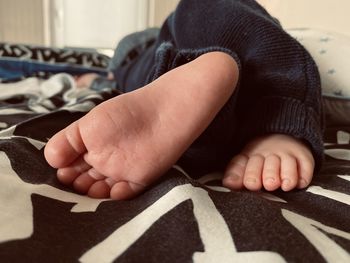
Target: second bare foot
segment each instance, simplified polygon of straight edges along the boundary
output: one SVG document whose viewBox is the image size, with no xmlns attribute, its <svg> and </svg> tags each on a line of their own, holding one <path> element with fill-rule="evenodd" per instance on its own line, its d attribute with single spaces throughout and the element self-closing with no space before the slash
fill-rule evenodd
<svg viewBox="0 0 350 263">
<path fill-rule="evenodd" d="M 230 162 L 227 167 L 223 181 L 225 186 L 233 190 L 241 189 L 245 188 L 249 190 L 256 191 L 263 188 L 269 191 L 273 191 L 280 188 L 284 191 L 289 191 L 295 188 L 305 188 L 310 184 L 314 170 L 314 159 L 309 149 L 304 143 L 299 140 L 287 135 L 277 134 L 273 134 L 257 138 L 248 144 L 241 153 L 235 156 Z"/>
</svg>

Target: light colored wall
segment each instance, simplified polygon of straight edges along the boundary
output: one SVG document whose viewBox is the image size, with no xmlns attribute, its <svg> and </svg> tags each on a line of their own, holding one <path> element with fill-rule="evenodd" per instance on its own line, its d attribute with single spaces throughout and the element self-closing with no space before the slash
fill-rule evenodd
<svg viewBox="0 0 350 263">
<path fill-rule="evenodd" d="M 350 0 L 258 0 L 258 2 L 264 6 L 274 17 L 278 18 L 285 28 L 306 27 L 310 27 L 324 29 L 350 35 Z M 154 14 L 150 16 L 151 25 L 160 25 L 165 18 L 174 8 L 179 1 L 180 0 L 150 0 L 153 2 Z M 152 21 L 152 16 L 154 17 Z"/>
<path fill-rule="evenodd" d="M 308 27 L 323 29 L 345 34 L 350 35 L 350 0 L 258 0 L 272 15 L 279 19 L 281 23 L 285 28 Z"/>
<path fill-rule="evenodd" d="M 56 13 L 62 13 L 61 17 L 57 19 L 54 28 L 56 40 L 53 42 L 57 46 L 98 47 L 105 48 L 114 48 L 121 38 L 125 35 L 147 27 L 148 17 L 148 0 L 60 0 L 56 0 Z"/>
<path fill-rule="evenodd" d="M 62 46 L 69 45 L 95 47 L 113 47 L 122 36 L 133 31 L 142 29 L 147 26 L 160 26 L 166 17 L 176 6 L 179 0 L 0 0 L 0 41 L 30 43 Z M 325 29 L 350 35 L 350 0 L 258 0 L 271 14 L 279 19 L 285 28 L 308 27 Z M 54 10 L 55 4 L 61 7 L 66 6 L 65 10 Z M 50 16 L 46 11 L 51 8 Z"/>
<path fill-rule="evenodd" d="M 114 48 L 117 42 L 125 35 L 132 32 L 146 28 L 149 21 L 149 14 L 148 5 L 150 0 L 0 0 L 0 41 L 8 42 L 47 45 L 51 45 L 60 47 L 65 46 L 71 46 L 99 48 Z"/>
<path fill-rule="evenodd" d="M 45 37 L 44 20 L 43 9 L 44 7 L 43 0 L 0 0 L 0 41 L 4 41 L 18 43 L 18 42 L 27 43 L 31 43 L 44 44 L 46 35 Z"/>
<path fill-rule="evenodd" d="M 149 25 L 152 26 L 161 26 L 165 19 L 175 8 L 179 1 L 180 0 L 149 0 L 150 6 Z"/>
</svg>

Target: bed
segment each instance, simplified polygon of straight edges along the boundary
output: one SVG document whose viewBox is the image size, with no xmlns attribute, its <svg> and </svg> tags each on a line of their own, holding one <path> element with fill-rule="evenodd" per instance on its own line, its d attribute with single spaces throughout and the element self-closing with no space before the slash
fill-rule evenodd
<svg viewBox="0 0 350 263">
<path fill-rule="evenodd" d="M 282 191 L 269 192 L 229 191 L 220 184 L 221 173 L 205 174 L 195 179 L 179 166 L 174 166 L 156 184 L 141 195 L 129 201 L 118 201 L 94 199 L 76 194 L 70 189 L 60 184 L 55 177 L 56 171 L 46 163 L 43 154 L 44 145 L 52 135 L 83 115 L 96 105 L 114 96 L 116 92 L 112 89 L 92 90 L 78 90 L 74 88 L 74 80 L 71 75 L 87 72 L 97 72 L 103 74 L 110 58 L 96 52 L 71 49 L 57 49 L 4 43 L 0 43 L 0 236 L 0 262 L 267 262 L 350 262 L 350 81 L 349 77 L 350 63 L 344 59 L 350 51 L 350 40 L 343 36 L 310 29 L 290 30 L 292 35 L 308 48 L 319 64 L 322 80 L 327 127 L 324 135 L 325 143 L 325 162 L 321 171 L 308 188 L 286 193 Z M 342 53 L 335 57 L 341 45 Z"/>
</svg>

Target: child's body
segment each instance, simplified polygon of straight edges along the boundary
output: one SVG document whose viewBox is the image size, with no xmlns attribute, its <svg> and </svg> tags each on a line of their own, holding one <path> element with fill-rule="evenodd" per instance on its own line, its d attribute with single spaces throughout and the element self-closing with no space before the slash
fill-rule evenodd
<svg viewBox="0 0 350 263">
<path fill-rule="evenodd" d="M 306 51 L 283 31 L 276 22 L 254 1 L 227 0 L 223 1 L 183 0 L 164 25 L 156 42 L 128 66 L 120 66 L 114 74 L 124 94 L 111 99 L 98 106 L 82 118 L 55 135 L 48 143 L 45 149 L 45 157 L 51 166 L 58 168 L 58 178 L 62 183 L 71 184 L 78 192 L 85 193 L 92 197 L 123 199 L 134 197 L 155 181 L 180 159 L 180 163 L 207 166 L 209 170 L 226 166 L 223 184 L 231 189 L 267 190 L 271 191 L 281 188 L 285 191 L 306 187 L 311 181 L 315 166 L 319 169 L 322 153 L 322 116 L 318 75 L 316 67 Z"/>
</svg>

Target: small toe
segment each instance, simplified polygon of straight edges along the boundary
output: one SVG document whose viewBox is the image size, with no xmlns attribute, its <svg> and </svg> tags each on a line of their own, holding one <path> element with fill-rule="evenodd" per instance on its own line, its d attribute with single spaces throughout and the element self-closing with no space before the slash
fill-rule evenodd
<svg viewBox="0 0 350 263">
<path fill-rule="evenodd" d="M 298 180 L 297 163 L 296 159 L 292 156 L 288 155 L 284 155 L 286 156 L 281 157 L 281 176 L 280 174 L 281 180 L 281 189 L 284 191 L 289 191 L 293 189 L 297 186 Z"/>
<path fill-rule="evenodd" d="M 119 181 L 121 182 L 116 182 L 112 187 L 110 192 L 110 196 L 112 199 L 119 200 L 124 200 L 132 198 L 138 195 L 145 190 L 146 186 L 126 181 Z"/>
<path fill-rule="evenodd" d="M 228 188 L 234 190 L 238 190 L 243 188 L 243 177 L 248 159 L 248 157 L 242 154 L 239 154 L 234 157 L 229 163 L 226 169 L 223 180 L 223 185 Z"/>
<path fill-rule="evenodd" d="M 307 158 L 303 159 L 297 159 L 298 171 L 299 176 L 298 181 L 297 188 L 302 189 L 307 187 L 311 182 L 313 176 L 314 170 L 314 163 L 313 159 Z"/>
<path fill-rule="evenodd" d="M 74 181 L 73 183 L 73 187 L 77 192 L 81 194 L 87 194 L 90 188 L 96 181 L 95 179 L 91 177 L 88 173 L 85 172 L 77 177 Z"/>
<path fill-rule="evenodd" d="M 264 157 L 260 155 L 253 155 L 249 157 L 246 168 L 243 181 L 244 186 L 249 190 L 253 191 L 257 191 L 261 189 L 262 187 L 262 174 L 264 162 Z"/>
<path fill-rule="evenodd" d="M 299 178 L 297 185 L 298 190 L 299 189 L 303 189 L 307 187 L 310 183 L 310 182 L 303 178 Z"/>
<path fill-rule="evenodd" d="M 266 157 L 265 159 L 262 177 L 263 181 L 263 184 L 264 188 L 268 191 L 273 191 L 280 187 L 281 183 L 280 178 L 280 158 L 276 155 L 273 154 Z"/>
<path fill-rule="evenodd" d="M 93 198 L 109 198 L 110 196 L 110 192 L 111 188 L 110 187 L 106 182 L 105 180 L 99 180 L 92 184 L 87 193 L 87 195 Z"/>
<path fill-rule="evenodd" d="M 68 185 L 72 184 L 77 177 L 91 168 L 91 166 L 85 162 L 82 158 L 79 158 L 73 163 L 68 167 L 61 168 L 57 170 L 57 177 L 59 181 L 63 184 Z"/>
</svg>

